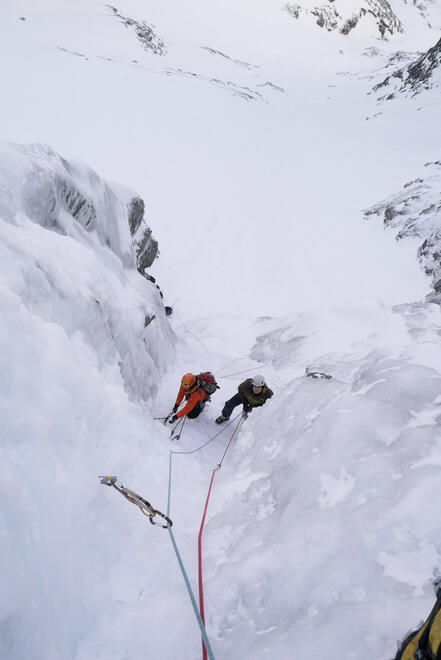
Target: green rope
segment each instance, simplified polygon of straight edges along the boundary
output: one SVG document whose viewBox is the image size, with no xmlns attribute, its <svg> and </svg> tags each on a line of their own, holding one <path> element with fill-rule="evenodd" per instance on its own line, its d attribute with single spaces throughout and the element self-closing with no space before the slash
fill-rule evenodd
<svg viewBox="0 0 441 660">
<path fill-rule="evenodd" d="M 190 583 L 189 579 L 184 566 L 172 531 L 170 525 L 168 525 L 168 530 L 186 586 L 193 608 L 196 618 L 198 622 L 208 655 L 210 660 L 215 660 L 203 621 L 202 621 Z M 237 415 L 216 434 L 201 446 L 191 451 L 176 451 L 170 450 L 169 467 L 168 497 L 167 510 L 167 518 L 170 514 L 171 500 L 172 466 L 172 454 L 184 454 L 188 455 L 199 451 L 209 444 L 215 439 L 242 414 L 242 412 Z"/>
<path fill-rule="evenodd" d="M 168 523 L 168 529 L 172 543 L 186 586 L 193 608 L 196 618 L 198 622 L 208 655 L 211 660 L 215 660 L 214 656 L 206 631 L 205 627 L 200 615 L 192 589 L 176 543 L 174 537 L 172 530 Z M 170 514 L 171 495 L 171 486 L 172 464 L 172 453 L 170 450 L 169 473 L 168 495 L 167 516 Z"/>
</svg>

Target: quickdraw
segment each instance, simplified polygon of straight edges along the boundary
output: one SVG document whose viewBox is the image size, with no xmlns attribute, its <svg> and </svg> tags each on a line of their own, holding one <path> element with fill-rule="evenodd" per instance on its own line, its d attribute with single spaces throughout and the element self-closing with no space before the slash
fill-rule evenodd
<svg viewBox="0 0 441 660">
<path fill-rule="evenodd" d="M 103 475 L 99 477 L 101 484 L 113 487 L 125 497 L 130 502 L 136 505 L 146 517 L 148 517 L 151 524 L 159 526 L 165 529 L 172 526 L 173 523 L 168 516 L 153 508 L 149 502 L 133 491 L 123 486 L 116 476 Z M 164 525 L 153 520 L 157 515 L 163 518 L 168 523 Z"/>
</svg>

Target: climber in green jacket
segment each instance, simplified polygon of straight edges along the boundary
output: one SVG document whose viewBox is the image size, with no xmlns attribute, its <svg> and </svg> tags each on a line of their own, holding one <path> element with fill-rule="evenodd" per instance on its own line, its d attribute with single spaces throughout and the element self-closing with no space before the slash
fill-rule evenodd
<svg viewBox="0 0 441 660">
<path fill-rule="evenodd" d="M 273 396 L 273 391 L 266 385 L 265 378 L 261 375 L 257 375 L 253 378 L 248 378 L 238 386 L 238 392 L 230 400 L 226 401 L 221 415 L 215 420 L 218 425 L 229 419 L 234 408 L 239 405 L 243 404 L 243 412 L 247 414 L 252 411 L 253 408 L 262 406 L 267 400 Z"/>
</svg>

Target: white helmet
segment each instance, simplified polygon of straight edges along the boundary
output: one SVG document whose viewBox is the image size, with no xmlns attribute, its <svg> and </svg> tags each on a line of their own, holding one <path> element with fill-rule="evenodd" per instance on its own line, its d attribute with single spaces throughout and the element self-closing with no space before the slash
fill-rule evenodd
<svg viewBox="0 0 441 660">
<path fill-rule="evenodd" d="M 263 387 L 265 384 L 265 380 L 264 376 L 260 375 L 256 375 L 253 379 L 253 383 L 252 383 L 254 387 Z"/>
</svg>

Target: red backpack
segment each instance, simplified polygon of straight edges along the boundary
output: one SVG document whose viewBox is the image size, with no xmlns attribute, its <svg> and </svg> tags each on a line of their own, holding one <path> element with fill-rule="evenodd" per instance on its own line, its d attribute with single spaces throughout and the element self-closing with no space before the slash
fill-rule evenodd
<svg viewBox="0 0 441 660">
<path fill-rule="evenodd" d="M 209 399 L 211 394 L 215 393 L 217 389 L 220 389 L 213 375 L 210 371 L 206 371 L 208 372 L 203 372 L 197 375 L 198 383 L 198 389 L 201 388 L 207 393 L 207 399 Z"/>
</svg>

